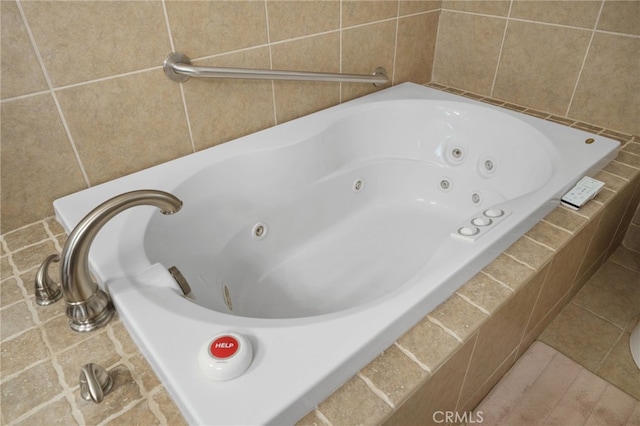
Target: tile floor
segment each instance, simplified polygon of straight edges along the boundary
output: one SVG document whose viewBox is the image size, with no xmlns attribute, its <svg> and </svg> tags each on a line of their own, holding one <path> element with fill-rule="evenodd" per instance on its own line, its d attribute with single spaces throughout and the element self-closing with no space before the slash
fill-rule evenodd
<svg viewBox="0 0 640 426">
<path fill-rule="evenodd" d="M 640 370 L 632 361 L 629 346 L 630 332 L 640 319 L 640 254 L 621 246 L 603 265 L 570 302 L 476 409 L 476 414 L 482 413 L 483 423 L 493 425 L 640 425 Z"/>
</svg>

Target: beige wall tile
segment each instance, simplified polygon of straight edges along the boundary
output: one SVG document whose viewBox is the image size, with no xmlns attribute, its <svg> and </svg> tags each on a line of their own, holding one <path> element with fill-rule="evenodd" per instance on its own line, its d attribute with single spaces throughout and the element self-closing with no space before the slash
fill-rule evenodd
<svg viewBox="0 0 640 426">
<path fill-rule="evenodd" d="M 535 274 L 535 270 L 504 254 L 500 254 L 497 258 L 484 268 L 482 271 L 513 290 L 517 290 Z"/>
<path fill-rule="evenodd" d="M 524 263 L 532 269 L 538 271 L 552 259 L 554 252 L 550 249 L 526 237 L 522 237 L 509 247 L 505 252 L 519 261 Z"/>
<path fill-rule="evenodd" d="M 486 319 L 488 315 L 469 303 L 461 297 L 455 293 L 428 315 L 428 316 L 438 324 L 443 326 L 449 333 L 453 333 L 459 341 L 463 342 L 468 340 Z"/>
<path fill-rule="evenodd" d="M 627 180 L 633 180 L 640 171 L 636 168 L 632 167 L 620 162 L 614 160 L 601 170 L 607 171 L 607 172 Z"/>
<path fill-rule="evenodd" d="M 495 97 L 552 113 L 564 115 L 568 107 L 590 38 L 590 33 L 585 30 L 515 21 L 510 21 L 505 38 L 493 93 Z M 541 46 L 544 46 L 544 55 L 539 54 Z"/>
<path fill-rule="evenodd" d="M 442 9 L 456 10 L 468 12 L 486 14 L 500 16 L 506 16 L 509 12 L 510 0 L 477 0 L 473 1 L 463 0 L 442 0 Z"/>
<path fill-rule="evenodd" d="M 50 94 L 46 94 L 2 103 L 0 107 L 0 137 L 2 141 L 1 172 L 1 195 L 2 233 L 53 215 L 52 201 L 61 196 L 87 187 Z"/>
<path fill-rule="evenodd" d="M 556 304 L 570 289 L 575 280 L 584 255 L 591 240 L 594 232 L 598 225 L 598 221 L 592 221 L 579 231 L 568 244 L 558 251 L 548 270 L 548 274 L 534 308 L 528 328 L 527 333 L 531 331 L 547 314 Z"/>
<path fill-rule="evenodd" d="M 460 344 L 458 340 L 448 334 L 440 327 L 425 318 L 409 331 L 399 338 L 397 343 L 403 348 L 411 353 L 420 364 L 426 367 L 431 371 L 435 371 Z"/>
<path fill-rule="evenodd" d="M 565 230 L 552 225 L 544 221 L 540 221 L 525 234 L 525 235 L 537 242 L 543 244 L 552 249 L 557 250 L 569 241 L 572 234 Z"/>
<path fill-rule="evenodd" d="M 570 117 L 613 128 L 633 134 L 640 134 L 640 120 L 638 120 L 638 111 L 640 111 L 640 99 L 637 95 L 640 91 L 640 63 L 638 57 L 640 50 L 640 38 L 636 38 L 602 33 L 595 33 L 584 66 L 569 113 Z"/>
<path fill-rule="evenodd" d="M 421 0 L 400 0 L 399 9 L 399 15 L 401 16 L 428 11 L 437 10 L 441 8 L 442 1 L 440 0 L 425 1 Z"/>
<path fill-rule="evenodd" d="M 433 415 L 437 411 L 451 411 L 455 410 L 469 361 L 476 339 L 475 334 L 438 370 L 408 399 L 383 423 L 387 426 L 396 425 L 400 426 L 411 425 L 424 425 L 437 424 L 438 418 L 434 419 Z"/>
<path fill-rule="evenodd" d="M 579 271 L 577 276 L 580 277 L 606 252 L 609 247 L 626 209 L 629 204 L 635 188 L 631 186 L 627 185 L 605 208 L 602 213 L 602 217 L 589 247 L 584 256 L 583 263 Z"/>
<path fill-rule="evenodd" d="M 58 97 L 82 162 L 92 186 L 187 154 L 192 151 L 178 85 L 166 79 L 161 71 L 156 70 L 69 88 L 58 92 Z"/>
<path fill-rule="evenodd" d="M 268 0 L 267 5 L 269 32 L 269 39 L 272 42 L 324 32 L 335 30 L 340 27 L 340 0 L 308 1 L 292 1 Z"/>
<path fill-rule="evenodd" d="M 601 13 L 597 29 L 605 31 L 619 32 L 626 34 L 640 35 L 640 6 L 640 2 L 632 0 L 606 0 Z"/>
<path fill-rule="evenodd" d="M 50 1 L 22 2 L 25 13 L 41 55 L 54 87 L 90 80 L 158 65 L 169 52 L 170 46 L 161 3 L 157 1 L 131 2 L 123 1 L 68 2 Z"/>
<path fill-rule="evenodd" d="M 511 298 L 513 291 L 504 285 L 499 283 L 484 273 L 478 273 L 455 292 L 462 297 L 465 298 L 475 305 L 481 308 L 486 312 L 490 314 L 494 312 L 503 304 Z"/>
<path fill-rule="evenodd" d="M 358 0 L 353 1 L 349 0 L 344 0 L 342 3 L 342 24 L 343 28 L 377 21 L 396 17 L 398 12 L 398 0 L 384 0 L 380 1 Z"/>
<path fill-rule="evenodd" d="M 372 74 L 378 66 L 385 67 L 389 76 L 393 76 L 394 70 L 394 57 L 396 26 L 396 21 L 387 21 L 379 23 L 371 24 L 342 31 L 342 73 Z M 382 89 L 373 85 L 350 83 L 342 83 L 342 102 Z M 385 87 L 391 86 L 389 82 Z"/>
<path fill-rule="evenodd" d="M 340 36 L 338 31 L 326 34 L 278 44 L 272 46 L 272 63 L 274 69 L 280 69 L 300 71 L 310 71 L 336 73 L 340 73 Z M 339 83 L 320 82 L 282 81 L 275 81 L 274 85 L 277 122 L 281 123 L 340 103 L 340 88 Z"/>
<path fill-rule="evenodd" d="M 359 372 L 360 376 L 372 382 L 376 388 L 380 389 L 395 406 L 401 403 L 415 387 L 428 376 L 428 373 L 411 360 L 396 347 L 392 345 Z"/>
<path fill-rule="evenodd" d="M 540 22 L 544 22 L 592 29 L 596 21 L 601 6 L 600 2 L 592 1 L 560 0 L 562 1 L 534 0 L 515 0 L 512 5 L 510 17 Z"/>
<path fill-rule="evenodd" d="M 442 11 L 440 15 L 438 37 L 433 74 L 433 80 L 439 83 L 471 91 L 478 94 L 486 95 L 490 94 L 501 47 L 506 20 L 491 17 L 471 15 L 446 11 Z"/>
<path fill-rule="evenodd" d="M 637 212 L 640 205 L 640 176 L 638 176 L 628 184 L 635 189 L 628 205 L 620 222 L 620 224 L 612 241 L 612 245 L 611 249 L 614 250 L 620 245 L 632 222 L 633 216 Z"/>
<path fill-rule="evenodd" d="M 479 332 L 460 400 L 464 402 L 471 398 L 475 392 L 512 353 L 517 348 L 524 333 L 532 309 L 545 277 L 546 273 L 540 273 L 530 280 L 510 299 L 484 323 Z"/>
<path fill-rule="evenodd" d="M 574 211 L 563 206 L 559 206 L 544 218 L 544 220 L 552 224 L 567 230 L 572 233 L 576 232 L 588 222 L 588 219 Z"/>
<path fill-rule="evenodd" d="M 267 35 L 265 5 L 263 1 L 170 1 L 166 3 L 167 12 L 176 51 L 181 52 L 193 59 L 204 56 L 216 54 L 249 47 L 262 45 L 267 43 Z"/>
<path fill-rule="evenodd" d="M 37 58 L 18 9 L 14 1 L 1 1 L 0 6 L 0 14 L 1 18 L 0 29 L 0 66 L 0 98 L 6 98 L 47 89 L 47 85 Z"/>
<path fill-rule="evenodd" d="M 349 380 L 323 402 L 318 405 L 318 408 L 325 417 L 333 424 L 365 424 L 370 423 L 370 419 L 382 418 L 392 412 L 391 407 L 384 402 L 380 397 L 373 393 L 361 378 L 354 377 Z"/>
<path fill-rule="evenodd" d="M 184 86 L 186 100 L 196 151 L 201 150 L 274 125 L 274 120 L 272 86 L 270 81 L 218 79 L 191 79 Z M 268 48 L 257 48 L 196 62 L 199 65 L 224 67 L 269 68 Z"/>
<path fill-rule="evenodd" d="M 417 83 L 426 83 L 430 81 L 436 44 L 439 13 L 427 13 L 399 19 L 398 26 L 395 68 L 394 80 L 394 84 L 409 81 Z"/>
</svg>

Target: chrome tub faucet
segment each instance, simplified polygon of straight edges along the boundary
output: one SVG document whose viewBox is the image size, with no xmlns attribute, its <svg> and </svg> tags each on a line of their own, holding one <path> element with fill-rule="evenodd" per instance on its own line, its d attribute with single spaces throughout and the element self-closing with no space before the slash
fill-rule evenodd
<svg viewBox="0 0 640 426">
<path fill-rule="evenodd" d="M 100 230 L 107 222 L 119 213 L 132 207 L 143 205 L 151 205 L 159 208 L 163 214 L 172 214 L 180 210 L 183 202 L 168 192 L 153 190 L 137 190 L 116 196 L 102 203 L 85 216 L 71 232 L 65 244 L 59 259 L 61 263 L 60 269 L 62 293 L 67 304 L 66 311 L 71 329 L 80 332 L 90 331 L 106 325 L 116 312 L 109 295 L 92 280 L 88 265 L 88 255 L 93 241 Z M 50 256 L 45 260 L 36 278 L 36 288 L 51 287 L 51 281 L 48 277 L 46 270 L 52 261 L 58 261 Z"/>
</svg>

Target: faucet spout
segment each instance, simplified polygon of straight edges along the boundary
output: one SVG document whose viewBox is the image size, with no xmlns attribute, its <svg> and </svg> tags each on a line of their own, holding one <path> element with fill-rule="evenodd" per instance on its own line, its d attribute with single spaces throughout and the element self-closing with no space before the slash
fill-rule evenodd
<svg viewBox="0 0 640 426">
<path fill-rule="evenodd" d="M 112 218 L 123 211 L 135 206 L 148 205 L 158 207 L 163 214 L 172 214 L 180 210 L 182 203 L 178 198 L 166 192 L 154 190 L 138 190 L 119 195 L 108 200 L 98 206 L 85 216 L 72 231 L 66 242 L 61 255 L 61 284 L 63 295 L 67 305 L 66 312 L 70 322 L 70 327 L 76 331 L 90 331 L 106 325 L 116 312 L 108 295 L 92 279 L 88 265 L 88 256 L 91 245 L 101 228 Z"/>
</svg>

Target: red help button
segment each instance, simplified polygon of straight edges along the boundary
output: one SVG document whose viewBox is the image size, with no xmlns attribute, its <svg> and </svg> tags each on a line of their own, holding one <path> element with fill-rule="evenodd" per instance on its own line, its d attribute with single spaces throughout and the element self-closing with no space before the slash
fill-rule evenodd
<svg viewBox="0 0 640 426">
<path fill-rule="evenodd" d="M 209 352 L 213 357 L 221 359 L 228 358 L 234 355 L 237 351 L 239 347 L 238 340 L 233 337 L 234 336 L 226 335 L 218 338 L 214 340 L 211 344 L 209 348 Z"/>
</svg>

